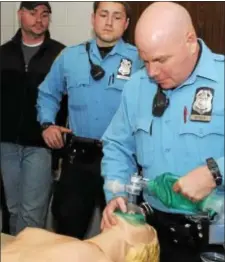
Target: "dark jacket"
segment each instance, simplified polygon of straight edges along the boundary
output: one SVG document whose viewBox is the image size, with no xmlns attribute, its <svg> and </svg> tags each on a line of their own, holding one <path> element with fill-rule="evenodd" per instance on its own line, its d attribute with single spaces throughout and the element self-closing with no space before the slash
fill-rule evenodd
<svg viewBox="0 0 225 262">
<path fill-rule="evenodd" d="M 37 121 L 36 103 L 38 92 L 38 87 L 48 73 L 53 62 L 57 56 L 64 47 L 64 45 L 50 38 L 49 32 L 46 33 L 46 36 L 44 41 L 37 53 L 31 58 L 28 67 L 25 67 L 25 63 L 21 46 L 21 40 L 22 36 L 20 28 L 15 36 L 11 40 L 0 47 L 1 57 L 1 142 L 8 142 L 15 143 L 26 146 L 46 146 L 41 136 L 41 132 L 40 125 Z"/>
</svg>

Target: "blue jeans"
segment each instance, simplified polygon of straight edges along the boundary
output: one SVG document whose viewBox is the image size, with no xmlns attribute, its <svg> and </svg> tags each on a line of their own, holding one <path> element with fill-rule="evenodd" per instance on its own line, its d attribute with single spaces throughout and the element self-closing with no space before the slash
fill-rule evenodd
<svg viewBox="0 0 225 262">
<path fill-rule="evenodd" d="M 27 226 L 43 228 L 45 224 L 50 198 L 52 182 L 51 165 L 51 153 L 48 149 L 36 147 L 28 147 L 10 143 L 1 143 L 1 170 L 4 187 L 5 190 L 6 202 L 10 215 L 10 232 L 13 236 L 18 233 Z"/>
</svg>

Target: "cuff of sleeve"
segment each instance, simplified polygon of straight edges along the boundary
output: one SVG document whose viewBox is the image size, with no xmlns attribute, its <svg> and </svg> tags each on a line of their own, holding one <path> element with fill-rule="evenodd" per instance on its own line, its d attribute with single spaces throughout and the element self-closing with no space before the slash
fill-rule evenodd
<svg viewBox="0 0 225 262">
<path fill-rule="evenodd" d="M 222 185 L 225 185 L 224 176 L 224 157 L 220 157 L 222 158 L 217 159 L 216 162 L 219 168 L 221 175 L 222 175 L 223 179 Z"/>
<path fill-rule="evenodd" d="M 128 197 L 127 193 L 125 192 L 123 193 L 119 192 L 121 193 L 116 193 L 114 194 L 110 192 L 105 192 L 106 201 L 107 203 L 111 200 L 116 197 Z"/>
</svg>

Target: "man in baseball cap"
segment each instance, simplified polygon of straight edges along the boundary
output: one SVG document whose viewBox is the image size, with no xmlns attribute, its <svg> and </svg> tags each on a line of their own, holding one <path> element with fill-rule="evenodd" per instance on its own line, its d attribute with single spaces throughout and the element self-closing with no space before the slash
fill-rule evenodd
<svg viewBox="0 0 225 262">
<path fill-rule="evenodd" d="M 27 227 L 34 227 L 43 228 L 45 225 L 45 220 L 49 203 L 49 198 L 52 188 L 52 152 L 50 151 L 42 138 L 40 125 L 37 121 L 37 113 L 35 108 L 39 86 L 49 71 L 53 62 L 64 47 L 64 45 L 50 38 L 49 27 L 51 16 L 51 8 L 48 2 L 37 2 L 25 1 L 20 4 L 17 14 L 20 27 L 14 37 L 9 41 L 0 47 L 1 55 L 1 93 L 2 97 L 1 104 L 1 119 L 4 127 L 1 131 L 1 172 L 4 188 L 6 202 L 9 212 L 10 219 L 9 224 L 10 234 L 15 235 Z M 61 119 L 64 119 L 64 113 L 61 113 Z"/>
<path fill-rule="evenodd" d="M 49 3 L 50 2 L 44 1 L 22 1 L 20 5 L 20 9 L 24 8 L 30 10 L 32 10 L 36 8 L 37 6 L 42 5 L 46 6 L 48 9 L 49 13 L 53 12 L 51 11 L 51 7 Z"/>
</svg>

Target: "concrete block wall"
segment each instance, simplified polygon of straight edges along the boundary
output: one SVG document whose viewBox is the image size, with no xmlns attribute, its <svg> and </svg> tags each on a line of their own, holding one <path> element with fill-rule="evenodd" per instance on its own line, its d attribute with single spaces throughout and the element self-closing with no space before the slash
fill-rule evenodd
<svg viewBox="0 0 225 262">
<path fill-rule="evenodd" d="M 52 19 L 50 28 L 51 37 L 67 45 L 77 44 L 81 42 L 91 38 L 92 36 L 91 15 L 93 2 L 50 2 L 52 9 Z M 1 44 L 5 42 L 11 38 L 15 33 L 18 28 L 17 12 L 20 2 L 1 2 Z"/>
</svg>

